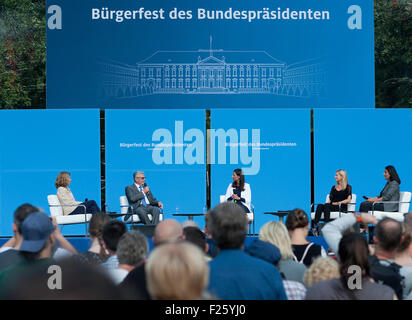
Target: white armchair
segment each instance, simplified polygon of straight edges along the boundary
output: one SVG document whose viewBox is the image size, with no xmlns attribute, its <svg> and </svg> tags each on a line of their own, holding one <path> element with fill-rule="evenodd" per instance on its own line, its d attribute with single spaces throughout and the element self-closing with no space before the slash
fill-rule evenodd
<svg viewBox="0 0 412 320">
<path fill-rule="evenodd" d="M 411 192 L 400 192 L 400 197 L 399 201 L 388 201 L 374 202 L 372 207 L 374 210 L 374 205 L 377 203 L 399 203 L 399 208 L 397 212 L 392 212 L 380 211 L 372 210 L 367 213 L 369 213 L 375 216 L 377 220 L 380 220 L 386 217 L 388 217 L 392 218 L 401 222 L 404 220 L 404 216 L 409 210 L 411 199 Z"/>
<path fill-rule="evenodd" d="M 62 205 L 58 199 L 57 195 L 52 194 L 47 196 L 50 211 L 50 215 L 56 218 L 57 225 L 61 225 L 62 230 L 64 225 L 79 224 L 85 224 L 85 235 L 87 235 L 87 223 L 91 220 L 92 214 L 86 212 L 86 207 L 83 205 Z M 63 215 L 62 206 L 68 206 L 75 207 L 80 206 L 84 208 L 84 214 L 68 215 Z"/>
<path fill-rule="evenodd" d="M 338 218 L 344 215 L 348 212 L 355 212 L 355 211 L 357 196 L 356 194 L 352 194 L 352 198 L 350 203 L 348 203 L 347 210 L 347 212 L 346 212 L 342 212 L 341 207 L 341 205 L 339 205 L 339 211 L 334 211 L 330 212 L 330 219 L 333 220 Z M 315 206 L 316 204 L 312 204 L 311 220 L 315 218 L 315 210 L 314 212 Z M 329 194 L 327 194 L 325 203 L 329 203 L 330 199 L 329 198 Z M 324 213 L 322 213 L 321 220 L 325 219 L 324 218 Z"/>
<path fill-rule="evenodd" d="M 132 207 L 129 203 L 127 197 L 125 196 L 120 196 L 120 213 L 126 215 L 124 216 L 123 217 L 123 221 L 126 223 L 142 223 L 138 215 L 137 214 L 133 214 L 126 218 L 126 216 L 128 213 L 128 209 Z M 163 220 L 163 210 L 159 208 L 160 212 L 159 218 L 159 222 Z M 150 213 L 148 216 L 151 221 L 153 218 Z"/>
</svg>

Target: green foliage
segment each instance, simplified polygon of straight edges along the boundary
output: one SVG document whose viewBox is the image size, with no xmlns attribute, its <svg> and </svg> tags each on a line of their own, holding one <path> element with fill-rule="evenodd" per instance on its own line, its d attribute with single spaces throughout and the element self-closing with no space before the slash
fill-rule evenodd
<svg viewBox="0 0 412 320">
<path fill-rule="evenodd" d="M 45 65 L 46 61 L 45 8 L 45 0 L 0 0 L 0 108 L 40 108 L 45 107 Z"/>
<path fill-rule="evenodd" d="M 412 107 L 412 79 L 410 78 L 412 73 L 412 16 L 411 3 L 406 0 L 391 1 L 385 0 L 375 0 L 375 69 L 376 107 Z"/>
</svg>

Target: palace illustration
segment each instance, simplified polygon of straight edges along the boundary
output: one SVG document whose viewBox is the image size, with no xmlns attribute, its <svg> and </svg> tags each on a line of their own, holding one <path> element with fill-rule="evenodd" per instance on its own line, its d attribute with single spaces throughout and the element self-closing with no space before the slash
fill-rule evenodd
<svg viewBox="0 0 412 320">
<path fill-rule="evenodd" d="M 133 65 L 110 61 L 100 62 L 100 74 L 102 93 L 105 97 L 124 98 L 160 94 L 267 94 L 305 97 L 321 95 L 325 81 L 325 69 L 321 60 L 317 59 L 290 65 L 276 59 L 264 51 L 237 51 L 215 50 L 210 43 L 210 50 L 186 51 L 158 51 L 149 57 Z"/>
</svg>

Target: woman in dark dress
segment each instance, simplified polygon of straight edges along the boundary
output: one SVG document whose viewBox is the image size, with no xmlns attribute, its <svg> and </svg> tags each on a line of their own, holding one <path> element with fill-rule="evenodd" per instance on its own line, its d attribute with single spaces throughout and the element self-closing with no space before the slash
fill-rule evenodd
<svg viewBox="0 0 412 320">
<path fill-rule="evenodd" d="M 242 208 L 246 214 L 251 212 L 250 204 L 251 206 L 251 189 L 249 184 L 245 182 L 245 178 L 241 169 L 236 169 L 233 171 L 232 178 L 233 182 L 229 184 L 226 192 L 225 199 L 228 202 L 234 202 Z"/>
<path fill-rule="evenodd" d="M 312 232 L 315 236 L 319 234 L 318 225 L 323 212 L 324 218 L 325 224 L 330 221 L 330 211 L 336 211 L 347 212 L 347 205 L 351 202 L 352 196 L 352 187 L 348 183 L 347 174 L 345 170 L 340 169 L 336 171 L 335 178 L 336 183 L 331 189 L 329 196 L 329 203 L 319 204 L 316 209 L 315 218 L 312 222 Z"/>
</svg>

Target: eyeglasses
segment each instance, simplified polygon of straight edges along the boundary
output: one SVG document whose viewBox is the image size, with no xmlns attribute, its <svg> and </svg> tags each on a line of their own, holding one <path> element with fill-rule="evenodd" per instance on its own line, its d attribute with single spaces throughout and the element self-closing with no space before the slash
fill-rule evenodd
<svg viewBox="0 0 412 320">
<path fill-rule="evenodd" d="M 136 177 L 140 179 L 145 179 L 145 177 Z"/>
</svg>

